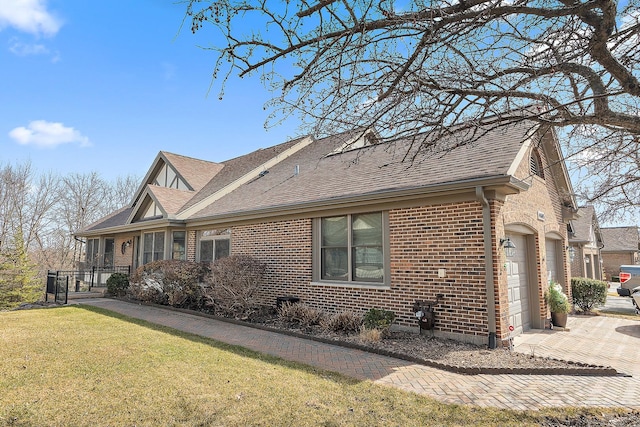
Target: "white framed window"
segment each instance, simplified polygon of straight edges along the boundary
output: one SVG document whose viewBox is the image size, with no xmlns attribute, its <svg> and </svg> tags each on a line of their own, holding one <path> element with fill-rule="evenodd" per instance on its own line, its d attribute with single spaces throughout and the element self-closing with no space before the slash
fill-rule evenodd
<svg viewBox="0 0 640 427">
<path fill-rule="evenodd" d="M 150 262 L 164 259 L 164 246 L 165 232 L 150 232 L 143 234 L 143 255 L 142 264 L 146 264 Z"/>
<path fill-rule="evenodd" d="M 186 260 L 186 231 L 173 231 L 172 236 L 172 259 L 177 260 Z"/>
<path fill-rule="evenodd" d="M 389 278 L 387 215 L 383 212 L 352 214 L 319 218 L 316 222 L 317 233 L 314 256 L 315 260 L 314 278 L 321 281 L 372 284 L 388 284 Z"/>
<path fill-rule="evenodd" d="M 231 244 L 230 239 L 231 229 L 226 229 L 224 230 L 208 230 L 200 232 L 197 259 L 201 262 L 212 262 L 230 255 Z"/>
<path fill-rule="evenodd" d="M 98 262 L 99 250 L 99 238 L 91 238 L 87 239 L 86 246 L 86 255 L 85 259 L 88 266 L 97 266 Z"/>
</svg>

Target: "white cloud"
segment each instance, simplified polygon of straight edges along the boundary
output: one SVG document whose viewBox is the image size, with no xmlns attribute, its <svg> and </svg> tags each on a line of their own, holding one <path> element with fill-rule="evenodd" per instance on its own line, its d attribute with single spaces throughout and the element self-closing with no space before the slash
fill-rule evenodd
<svg viewBox="0 0 640 427">
<path fill-rule="evenodd" d="M 15 37 L 12 37 L 9 42 L 9 51 L 18 56 L 25 57 L 25 56 L 40 55 L 47 56 L 51 58 L 51 62 L 55 63 L 60 60 L 60 55 L 58 51 L 51 51 L 46 45 L 39 43 L 25 43 Z"/>
<path fill-rule="evenodd" d="M 29 123 L 28 127 L 17 127 L 9 132 L 10 137 L 22 145 L 34 145 L 38 147 L 49 148 L 54 148 L 59 145 L 70 143 L 76 143 L 82 146 L 87 146 L 91 145 L 89 139 L 78 131 L 71 127 L 67 127 L 62 123 L 49 122 L 42 120 L 37 120 Z"/>
<path fill-rule="evenodd" d="M 49 49 L 45 45 L 41 44 L 32 44 L 24 43 L 14 38 L 10 42 L 9 50 L 13 53 L 19 56 L 40 55 L 45 55 L 49 53 Z"/>
<path fill-rule="evenodd" d="M 62 21 L 47 10 L 47 0 L 0 0 L 0 31 L 6 27 L 12 27 L 20 31 L 29 33 L 37 36 L 41 35 L 52 36 L 56 34 L 62 25 Z"/>
</svg>

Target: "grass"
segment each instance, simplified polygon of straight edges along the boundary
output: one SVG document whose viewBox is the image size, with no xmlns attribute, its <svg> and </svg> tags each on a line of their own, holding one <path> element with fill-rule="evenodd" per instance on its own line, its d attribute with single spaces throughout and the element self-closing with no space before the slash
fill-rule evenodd
<svg viewBox="0 0 640 427">
<path fill-rule="evenodd" d="M 537 425 L 545 415 L 560 416 L 577 413 L 575 409 L 538 412 L 510 411 L 444 404 L 415 394 L 356 380 L 167 328 L 158 326 L 93 307 L 66 307 L 0 313 L 0 426 L 246 426 L 250 425 L 273 426 L 332 426 L 387 425 L 393 426 Z"/>
<path fill-rule="evenodd" d="M 625 319 L 630 320 L 640 321 L 640 316 L 626 312 L 623 312 L 610 309 L 594 309 L 593 312 L 594 314 L 608 317 L 612 317 Z"/>
</svg>

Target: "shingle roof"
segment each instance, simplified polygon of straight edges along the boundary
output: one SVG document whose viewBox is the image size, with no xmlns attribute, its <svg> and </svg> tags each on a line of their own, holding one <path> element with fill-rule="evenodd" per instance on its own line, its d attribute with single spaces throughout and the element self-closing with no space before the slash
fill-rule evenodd
<svg viewBox="0 0 640 427">
<path fill-rule="evenodd" d="M 590 233 L 593 225 L 597 225 L 597 220 L 595 217 L 595 210 L 593 206 L 585 206 L 578 209 L 579 218 L 571 221 L 574 233 L 574 235 L 569 237 L 569 241 L 577 243 L 582 242 L 586 243 L 591 241 L 591 237 Z"/>
<path fill-rule="evenodd" d="M 355 131 L 316 140 L 273 166 L 266 173 L 256 177 L 187 217 L 187 221 L 230 214 L 288 207 L 327 203 L 350 197 L 376 197 L 382 193 L 419 189 L 474 180 L 508 176 L 509 171 L 531 130 L 531 123 L 521 122 L 488 132 L 466 145 L 459 146 L 461 133 L 439 140 L 439 146 L 450 146 L 450 151 L 428 151 L 419 141 L 401 140 L 390 143 L 383 143 L 332 155 L 327 155 L 363 132 Z M 207 162 L 162 152 L 191 184 L 204 182 L 205 177 L 214 176 L 198 191 L 192 192 L 149 186 L 148 190 L 152 192 L 169 215 L 182 212 L 250 172 L 254 171 L 267 161 L 302 142 L 301 138 L 219 163 Z M 102 221 L 90 230 L 125 225 L 131 209 L 111 219 Z"/>
<path fill-rule="evenodd" d="M 522 141 L 530 128 L 530 123 L 506 127 L 490 132 L 471 144 L 456 148 L 446 153 L 418 151 L 419 145 L 406 140 L 393 143 L 376 145 L 330 156 L 325 156 L 344 142 L 344 137 L 329 137 L 317 141 L 273 167 L 266 175 L 244 185 L 193 215 L 190 219 L 282 206 L 334 200 L 338 198 L 415 188 L 482 178 L 505 176 L 522 145 Z M 295 165 L 299 165 L 299 175 L 294 175 Z M 405 158 L 414 158 L 413 162 L 408 162 Z"/>
<path fill-rule="evenodd" d="M 133 208 L 126 206 L 102 218 L 86 227 L 83 231 L 90 231 L 113 227 L 125 224 L 127 220 L 133 209 Z"/>
<path fill-rule="evenodd" d="M 209 181 L 200 192 L 193 197 L 182 209 L 185 209 L 200 201 L 210 195 L 252 170 L 299 142 L 300 138 L 270 147 L 257 150 L 248 154 L 222 162 L 223 167 L 215 177 L 215 179 Z"/>
<path fill-rule="evenodd" d="M 196 192 L 202 189 L 224 166 L 221 164 L 204 160 L 197 159 L 176 154 L 163 151 L 161 152 L 166 158 L 194 189 Z"/>
<path fill-rule="evenodd" d="M 630 226 L 628 227 L 621 227 L 601 228 L 604 242 L 604 247 L 602 248 L 602 252 L 637 252 L 640 239 L 638 227 L 634 226 Z"/>
<path fill-rule="evenodd" d="M 168 215 L 175 215 L 182 207 L 188 201 L 194 196 L 194 192 L 175 189 L 153 185 L 149 185 L 148 188 L 149 192 L 153 194 L 159 203 Z"/>
</svg>

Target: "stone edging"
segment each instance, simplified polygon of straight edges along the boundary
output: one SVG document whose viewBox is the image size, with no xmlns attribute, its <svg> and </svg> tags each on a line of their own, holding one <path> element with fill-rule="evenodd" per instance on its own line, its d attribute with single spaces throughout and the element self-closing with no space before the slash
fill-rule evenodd
<svg viewBox="0 0 640 427">
<path fill-rule="evenodd" d="M 378 349 L 354 343 L 323 338 L 261 325 L 213 315 L 193 310 L 136 301 L 136 303 L 154 307 L 212 319 L 224 322 L 309 340 L 363 351 L 406 361 L 454 373 L 465 375 L 559 375 L 582 376 L 628 376 L 619 373 L 611 367 L 586 364 L 579 362 L 561 361 L 576 367 L 566 368 L 500 368 L 478 367 L 467 367 L 445 364 L 429 360 L 422 359 L 382 349 Z M 111 298 L 131 303 L 130 299 L 115 297 Z"/>
</svg>

